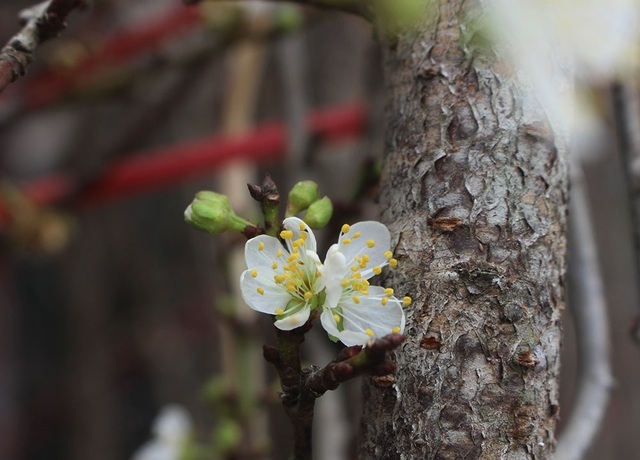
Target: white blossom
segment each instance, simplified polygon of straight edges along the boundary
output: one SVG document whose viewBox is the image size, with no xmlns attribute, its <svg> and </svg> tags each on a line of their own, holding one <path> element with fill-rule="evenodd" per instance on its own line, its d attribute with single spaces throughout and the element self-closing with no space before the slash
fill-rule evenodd
<svg viewBox="0 0 640 460">
<path fill-rule="evenodd" d="M 383 266 L 398 264 L 391 254 L 389 232 L 383 224 L 372 221 L 343 226 L 338 242 L 330 248 L 323 264 L 317 254 L 317 243 L 312 230 L 301 220 L 292 216 L 283 222 L 284 230 L 279 234 L 285 242 L 286 248 L 274 237 L 261 235 L 248 241 L 245 247 L 245 257 L 248 269 L 241 274 L 241 289 L 244 300 L 252 309 L 276 316 L 275 326 L 282 330 L 290 330 L 301 326 L 307 322 L 313 310 L 317 308 L 321 310 L 321 323 L 330 336 L 341 341 L 346 345 L 363 345 L 371 338 L 404 331 L 405 317 L 401 306 L 410 304 L 410 297 L 399 301 L 393 294 L 393 290 L 369 285 L 369 279 L 382 271 Z"/>
<path fill-rule="evenodd" d="M 164 407 L 155 420 L 152 430 L 153 438 L 141 446 L 133 455 L 131 460 L 180 460 L 183 448 L 188 439 L 192 429 L 192 420 L 187 412 L 182 406 L 176 405 L 170 405 Z"/>
</svg>

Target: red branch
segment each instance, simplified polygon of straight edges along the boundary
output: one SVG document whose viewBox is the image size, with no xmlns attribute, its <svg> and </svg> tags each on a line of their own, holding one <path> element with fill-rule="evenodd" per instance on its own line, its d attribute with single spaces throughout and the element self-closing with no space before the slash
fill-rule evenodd
<svg viewBox="0 0 640 460">
<path fill-rule="evenodd" d="M 98 49 L 92 50 L 91 54 L 69 69 L 44 71 L 31 81 L 25 93 L 24 108 L 32 110 L 51 104 L 67 94 L 76 87 L 92 80 L 109 68 L 113 68 L 125 61 L 150 50 L 167 40 L 186 32 L 201 21 L 202 17 L 199 9 L 181 6 L 172 9 L 158 17 L 116 32 L 101 45 Z"/>
<path fill-rule="evenodd" d="M 260 126 L 249 132 L 235 136 L 225 136 L 219 135 L 165 148 L 130 155 L 109 165 L 104 172 L 74 203 L 78 207 L 86 207 L 114 199 L 168 187 L 187 180 L 203 176 L 233 161 L 246 161 L 254 163 L 263 163 L 283 159 L 287 148 L 287 134 L 285 125 L 281 123 L 269 123 Z M 359 104 L 350 104 L 316 111 L 308 117 L 307 124 L 310 134 L 328 142 L 335 142 L 359 137 L 364 129 L 365 117 L 364 108 Z M 68 196 L 74 188 L 74 182 L 69 176 L 62 174 L 43 178 L 25 185 L 21 190 L 33 203 L 39 205 L 56 203 Z M 7 211 L 0 203 L 0 215 L 5 216 Z"/>
</svg>

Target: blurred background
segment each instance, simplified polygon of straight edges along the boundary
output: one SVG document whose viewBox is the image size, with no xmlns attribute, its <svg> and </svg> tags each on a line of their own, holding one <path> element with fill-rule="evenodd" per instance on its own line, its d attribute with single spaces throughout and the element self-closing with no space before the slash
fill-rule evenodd
<svg viewBox="0 0 640 460">
<path fill-rule="evenodd" d="M 254 317 L 236 296 L 244 241 L 240 236 L 211 236 L 195 231 L 183 222 L 183 212 L 198 190 L 209 189 L 228 194 L 237 212 L 257 219 L 258 211 L 246 192 L 246 182 L 259 183 L 268 171 L 284 195 L 296 181 L 311 179 L 335 202 L 333 225 L 319 233 L 321 247 L 327 248 L 343 223 L 376 217 L 376 177 L 382 152 L 384 96 L 380 58 L 371 27 L 361 19 L 344 14 L 263 3 L 182 5 L 178 0 L 94 0 L 89 8 L 73 12 L 64 35 L 43 45 L 27 76 L 9 86 L 0 97 L 0 202 L 4 203 L 0 266 L 0 459 L 127 459 L 150 437 L 154 418 L 166 404 L 183 404 L 194 419 L 196 438 L 204 443 L 217 436 L 234 441 L 222 458 L 286 458 L 289 427 L 276 398 L 274 375 L 261 360 L 261 344 L 275 342 L 268 317 Z M 640 351 L 629 333 L 639 313 L 630 216 L 609 85 L 589 89 L 601 103 L 598 141 L 579 147 L 585 151 L 587 179 L 608 306 L 615 385 L 602 429 L 587 458 L 640 459 L 637 423 L 640 412 Z M 353 458 L 359 419 L 359 381 L 355 381 L 318 400 L 317 459 Z M 576 348 L 571 316 L 565 313 L 564 328 L 561 419 L 570 414 L 576 376 Z M 31 4 L 24 0 L 4 0 L 0 6 L 0 42 L 4 43 L 18 30 L 17 13 Z M 320 365 L 332 360 L 337 349 L 317 330 L 307 339 L 308 362 Z M 237 428 L 243 435 L 227 436 Z"/>
</svg>

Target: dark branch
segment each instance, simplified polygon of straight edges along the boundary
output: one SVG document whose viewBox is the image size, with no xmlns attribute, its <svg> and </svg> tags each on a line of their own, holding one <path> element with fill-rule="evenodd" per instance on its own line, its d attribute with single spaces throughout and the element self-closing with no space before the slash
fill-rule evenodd
<svg viewBox="0 0 640 460">
<path fill-rule="evenodd" d="M 72 10 L 84 4 L 85 0 L 50 0 L 33 6 L 22 11 L 19 16 L 23 27 L 18 34 L 14 35 L 0 51 L 0 93 L 12 82 L 25 74 L 27 68 L 35 58 L 35 54 L 39 45 L 43 42 L 57 36 L 66 26 L 66 18 Z"/>
</svg>

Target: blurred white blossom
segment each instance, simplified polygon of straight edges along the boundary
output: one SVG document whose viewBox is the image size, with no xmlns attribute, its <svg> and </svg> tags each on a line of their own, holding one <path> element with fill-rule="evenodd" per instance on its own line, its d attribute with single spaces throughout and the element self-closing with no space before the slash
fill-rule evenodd
<svg viewBox="0 0 640 460">
<path fill-rule="evenodd" d="M 180 460 L 183 449 L 192 431 L 192 421 L 190 416 L 186 410 L 181 406 L 177 405 L 168 405 L 163 408 L 155 420 L 152 430 L 153 438 L 141 446 L 134 454 L 131 460 Z"/>
<path fill-rule="evenodd" d="M 559 129 L 570 129 L 575 133 L 582 134 L 593 129 L 593 114 L 589 107 L 589 99 L 580 99 L 580 93 L 573 93 L 574 82 L 584 85 L 601 83 L 636 68 L 640 35 L 638 16 L 640 11 L 638 0 L 489 0 L 489 32 L 498 42 L 498 49 L 504 51 L 516 68 L 520 79 L 531 88 L 531 94 L 540 102 L 550 115 L 553 122 L 560 123 Z"/>
</svg>

